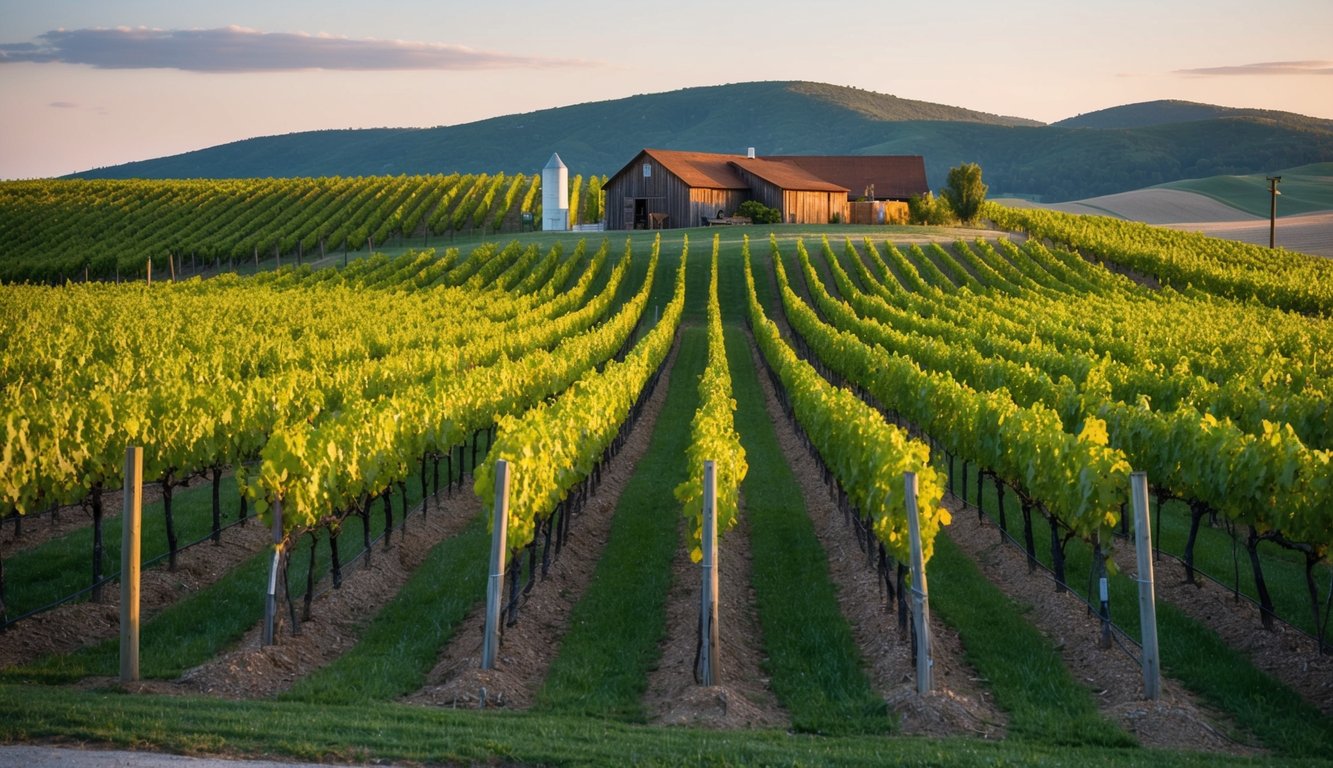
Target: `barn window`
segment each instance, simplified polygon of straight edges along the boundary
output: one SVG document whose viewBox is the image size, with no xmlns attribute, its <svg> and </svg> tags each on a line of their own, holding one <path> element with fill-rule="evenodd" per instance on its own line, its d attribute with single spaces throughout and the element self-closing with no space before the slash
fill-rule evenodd
<svg viewBox="0 0 1333 768">
<path fill-rule="evenodd" d="M 652 174 L 651 172 L 652 168 L 651 163 L 645 162 L 642 167 L 643 171 L 643 178 L 650 178 Z"/>
</svg>

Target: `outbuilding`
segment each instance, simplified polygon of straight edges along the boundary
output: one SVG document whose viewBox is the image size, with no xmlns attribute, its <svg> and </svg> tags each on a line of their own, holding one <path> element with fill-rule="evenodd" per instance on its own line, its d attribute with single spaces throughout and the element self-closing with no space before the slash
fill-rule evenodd
<svg viewBox="0 0 1333 768">
<path fill-rule="evenodd" d="M 852 200 L 906 203 L 907 198 L 927 192 L 924 163 L 920 156 L 754 156 L 653 149 L 644 149 L 604 184 L 606 229 L 669 228 L 698 226 L 732 216 L 746 200 L 756 200 L 779 211 L 784 223 L 817 224 L 852 221 Z"/>
</svg>

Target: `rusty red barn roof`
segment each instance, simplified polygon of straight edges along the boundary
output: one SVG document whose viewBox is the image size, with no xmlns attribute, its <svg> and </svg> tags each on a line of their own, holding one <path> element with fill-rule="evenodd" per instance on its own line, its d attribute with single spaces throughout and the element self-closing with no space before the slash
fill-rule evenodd
<svg viewBox="0 0 1333 768">
<path fill-rule="evenodd" d="M 855 196 L 860 196 L 873 183 L 875 198 L 907 199 L 912 196 L 925 194 L 929 190 L 922 156 L 802 156 L 787 156 L 767 156 L 765 160 L 794 165 L 810 175 L 842 186 Z"/>
<path fill-rule="evenodd" d="M 732 164 L 777 187 L 788 190 L 837 192 L 848 193 L 850 189 L 830 181 L 826 178 L 809 172 L 798 164 L 780 161 L 776 161 L 772 158 L 739 158 L 732 160 Z"/>
<path fill-rule="evenodd" d="M 653 149 L 644 149 L 641 154 L 647 154 L 691 187 L 721 189 L 748 189 L 746 182 L 738 176 L 730 162 L 737 159 L 744 159 L 740 156 L 712 153 Z"/>
</svg>

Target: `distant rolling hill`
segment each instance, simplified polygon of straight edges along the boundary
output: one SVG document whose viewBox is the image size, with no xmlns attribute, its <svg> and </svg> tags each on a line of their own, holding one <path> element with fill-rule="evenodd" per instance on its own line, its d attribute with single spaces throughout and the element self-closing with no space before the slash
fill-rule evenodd
<svg viewBox="0 0 1333 768">
<path fill-rule="evenodd" d="M 1158 100 L 1118 106 L 1076 116 L 1053 123 L 1059 127 L 1111 129 L 1138 128 L 1212 120 L 1222 118 L 1246 118 L 1288 124 L 1308 123 L 1317 128 L 1321 126 L 1325 131 L 1333 127 L 1333 121 L 1299 115 L 1280 111 L 1234 108 L 1195 102 L 1175 100 Z"/>
<path fill-rule="evenodd" d="M 250 139 L 178 155 L 87 171 L 74 176 L 86 178 L 212 178 L 410 174 L 461 172 L 535 172 L 557 151 L 575 173 L 612 174 L 644 147 L 742 153 L 751 145 L 761 154 L 923 154 L 931 187 L 941 188 L 948 168 L 969 161 L 980 163 L 992 192 L 1033 196 L 1058 201 L 1103 195 L 1186 178 L 1266 172 L 1272 169 L 1333 160 L 1333 122 L 1286 113 L 1191 105 L 1188 109 L 1139 105 L 1106 110 L 1052 125 L 826 84 L 803 82 L 756 82 L 678 90 L 506 116 L 455 126 L 415 129 L 326 130 Z"/>
</svg>

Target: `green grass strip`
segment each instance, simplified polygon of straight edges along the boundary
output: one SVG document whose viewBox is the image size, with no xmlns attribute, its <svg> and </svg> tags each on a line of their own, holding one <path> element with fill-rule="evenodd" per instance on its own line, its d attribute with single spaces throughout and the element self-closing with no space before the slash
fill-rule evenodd
<svg viewBox="0 0 1333 768">
<path fill-rule="evenodd" d="M 684 458 L 692 415 L 697 405 L 697 381 L 707 362 L 706 332 L 701 327 L 684 328 L 663 406 L 658 416 L 650 444 L 621 495 L 613 517 L 609 539 L 587 590 L 572 611 L 570 626 L 538 697 L 538 708 L 543 711 L 598 716 L 640 722 L 647 719 L 641 701 L 649 670 L 660 659 L 660 644 L 665 632 L 665 600 L 672 581 L 671 561 L 681 543 L 679 506 L 670 490 L 686 478 Z"/>
<path fill-rule="evenodd" d="M 489 540 L 485 521 L 479 514 L 460 534 L 438 543 L 396 596 L 373 619 L 356 645 L 333 663 L 301 679 L 283 698 L 312 702 L 346 704 L 392 699 L 420 688 L 441 651 L 469 610 L 484 598 Z"/>
<path fill-rule="evenodd" d="M 968 663 L 988 681 L 998 705 L 1010 715 L 1009 731 L 1010 737 L 1056 745 L 1101 745 L 1111 747 L 1133 746 L 1136 741 L 1100 715 L 1090 691 L 1073 679 L 1052 643 L 1022 616 L 1022 610 L 991 583 L 948 536 L 937 537 L 929 574 L 931 612 L 960 632 Z"/>
<path fill-rule="evenodd" d="M 734 324 L 726 329 L 728 354 L 738 408 L 735 421 L 751 466 L 742 486 L 751 539 L 752 580 L 767 659 L 765 665 L 773 692 L 791 715 L 794 729 L 818 733 L 885 733 L 892 728 L 885 702 L 870 688 L 848 623 L 841 613 L 825 555 L 803 503 L 800 490 L 777 441 L 744 332 Z M 740 275 L 731 274 L 729 282 L 741 282 Z"/>
<path fill-rule="evenodd" d="M 1074 766 L 1081 768 L 1117 768 L 1148 765 L 1164 768 L 1228 768 L 1232 766 L 1328 766 L 1327 761 L 1241 759 L 1215 755 L 1081 747 L 1056 747 L 1025 742 L 987 742 L 975 739 L 912 739 L 877 736 L 825 737 L 774 731 L 727 731 L 674 727 L 652 727 L 536 713 L 479 712 L 385 704 L 331 706 L 290 702 L 241 702 L 200 698 L 71 691 L 41 687 L 33 690 L 0 685 L 0 743 L 56 742 L 145 750 L 359 764 L 390 762 L 397 764 L 603 766 L 772 766 L 927 767 Z"/>
</svg>

